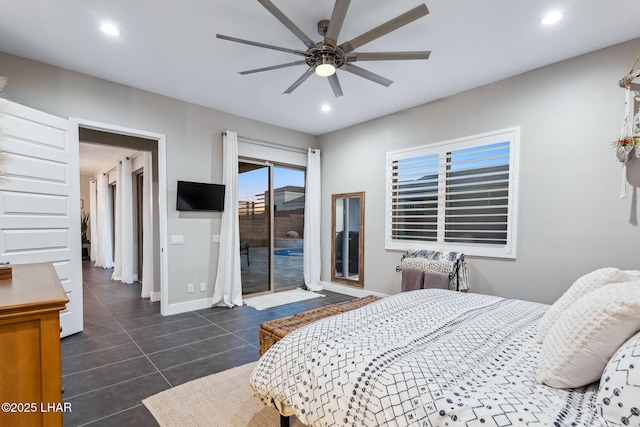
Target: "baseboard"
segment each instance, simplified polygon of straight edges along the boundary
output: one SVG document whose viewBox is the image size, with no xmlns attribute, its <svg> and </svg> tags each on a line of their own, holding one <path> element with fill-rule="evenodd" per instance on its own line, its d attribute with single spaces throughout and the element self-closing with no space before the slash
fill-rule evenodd
<svg viewBox="0 0 640 427">
<path fill-rule="evenodd" d="M 164 316 L 171 315 L 192 311 L 210 308 L 212 303 L 212 298 L 204 298 L 202 299 L 172 304 L 168 305 L 166 310 L 163 314 Z M 330 282 L 322 282 L 323 287 L 325 290 L 355 297 L 364 297 L 370 295 L 374 295 L 383 297 L 388 295 L 372 291 L 368 291 L 365 289 L 357 289 L 347 286 L 340 285 Z M 158 301 L 160 297 L 160 292 L 155 292 L 151 294 L 151 301 Z M 153 298 L 159 298 L 156 300 Z"/>
<path fill-rule="evenodd" d="M 355 288 L 348 286 L 341 285 L 331 282 L 324 282 L 323 280 L 322 284 L 324 289 L 329 291 L 347 295 L 355 297 L 364 297 L 370 295 L 374 295 L 382 297 L 389 296 L 386 294 L 376 292 L 365 290 L 367 289 Z"/>
<path fill-rule="evenodd" d="M 180 303 L 170 304 L 168 305 L 166 310 L 163 314 L 164 316 L 178 314 L 187 312 L 192 311 L 210 308 L 212 303 L 212 298 L 205 298 L 197 300 L 184 302 Z"/>
</svg>

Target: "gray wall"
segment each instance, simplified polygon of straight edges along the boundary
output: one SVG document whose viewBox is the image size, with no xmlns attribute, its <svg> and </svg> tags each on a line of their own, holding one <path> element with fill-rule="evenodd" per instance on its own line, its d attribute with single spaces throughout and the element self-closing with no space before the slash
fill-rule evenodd
<svg viewBox="0 0 640 427">
<path fill-rule="evenodd" d="M 322 239 L 323 259 L 322 280 L 330 281 L 330 207 L 331 193 L 366 191 L 365 234 L 365 290 L 391 294 L 400 291 L 400 274 L 395 272 L 403 252 L 385 250 L 385 157 L 387 151 L 441 141 L 521 125 L 521 152 L 517 255 L 516 260 L 468 258 L 471 291 L 549 303 L 555 301 L 580 275 L 600 267 L 613 266 L 628 269 L 640 269 L 640 231 L 637 225 L 637 188 L 640 184 L 640 159 L 636 159 L 628 168 L 628 198 L 620 199 L 621 166 L 616 159 L 611 144 L 618 136 L 623 117 L 624 90 L 618 87 L 618 80 L 627 73 L 640 48 L 639 39 L 595 52 L 353 127 L 321 136 L 323 209 Z M 439 66 L 435 58 L 431 66 Z"/>
<path fill-rule="evenodd" d="M 384 250 L 385 174 L 385 154 L 390 150 L 431 143 L 518 125 L 522 126 L 517 260 L 468 258 L 472 291 L 551 303 L 559 297 L 578 276 L 604 265 L 636 270 L 640 263 L 640 232 L 637 225 L 637 188 L 640 184 L 640 160 L 636 160 L 628 169 L 628 198 L 619 199 L 620 168 L 609 143 L 617 137 L 623 116 L 623 91 L 616 83 L 629 69 L 640 48 L 640 40 L 635 40 L 467 92 L 323 136 L 319 138 L 172 99 L 1 53 L 0 74 L 10 77 L 6 95 L 15 101 L 61 117 L 72 117 L 167 134 L 168 235 L 184 234 L 185 246 L 169 246 L 169 304 L 201 299 L 197 284 L 206 280 L 210 297 L 216 269 L 217 245 L 211 243 L 211 235 L 219 233 L 220 214 L 188 214 L 175 212 L 175 189 L 177 179 L 221 183 L 221 131 L 230 129 L 247 138 L 300 147 L 321 146 L 323 174 L 322 280 L 330 281 L 331 193 L 366 191 L 365 234 L 365 290 L 391 294 L 400 290 L 400 275 L 394 271 L 402 252 Z M 186 283 L 196 283 L 196 293 L 186 294 Z"/>
<path fill-rule="evenodd" d="M 218 244 L 212 243 L 212 235 L 219 234 L 221 213 L 180 213 L 175 210 L 176 180 L 184 180 L 222 183 L 222 143 L 221 132 L 228 129 L 235 131 L 242 137 L 302 148 L 314 146 L 317 139 L 313 136 L 191 104 L 10 55 L 0 52 L 0 75 L 8 76 L 9 83 L 5 90 L 6 97 L 13 101 L 63 118 L 72 117 L 163 134 L 167 136 L 167 173 L 168 235 L 183 235 L 185 244 L 181 246 L 168 246 L 168 304 L 175 304 L 212 296 L 217 264 Z M 192 295 L 187 293 L 187 283 L 194 283 L 196 290 Z M 200 293 L 198 283 L 207 282 L 207 293 Z"/>
</svg>

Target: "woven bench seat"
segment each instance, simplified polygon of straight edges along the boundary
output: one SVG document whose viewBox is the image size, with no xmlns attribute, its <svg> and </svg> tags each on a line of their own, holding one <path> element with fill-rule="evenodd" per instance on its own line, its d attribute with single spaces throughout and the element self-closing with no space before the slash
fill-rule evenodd
<svg viewBox="0 0 640 427">
<path fill-rule="evenodd" d="M 380 297 L 371 295 L 365 297 L 321 307 L 311 310 L 299 313 L 295 315 L 264 322 L 260 324 L 259 332 L 259 355 L 261 356 L 276 342 L 292 331 L 306 325 L 321 319 L 359 308 L 380 299 Z"/>
</svg>

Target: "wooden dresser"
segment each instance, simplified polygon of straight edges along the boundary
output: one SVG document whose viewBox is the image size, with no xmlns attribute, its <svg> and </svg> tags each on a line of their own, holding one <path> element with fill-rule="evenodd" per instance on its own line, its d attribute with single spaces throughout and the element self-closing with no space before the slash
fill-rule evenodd
<svg viewBox="0 0 640 427">
<path fill-rule="evenodd" d="M 0 411 L 0 426 L 62 426 L 63 413 L 65 409 L 62 400 L 60 338 L 59 312 L 64 309 L 68 300 L 52 263 L 12 265 L 12 278 L 0 280 L 0 403 L 3 407 Z"/>
</svg>

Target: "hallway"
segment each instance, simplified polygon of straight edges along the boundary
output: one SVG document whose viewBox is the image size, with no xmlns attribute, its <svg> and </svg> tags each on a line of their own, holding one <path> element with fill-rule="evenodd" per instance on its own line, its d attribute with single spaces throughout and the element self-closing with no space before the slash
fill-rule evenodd
<svg viewBox="0 0 640 427">
<path fill-rule="evenodd" d="M 281 306 L 261 311 L 245 306 L 229 309 L 222 307 L 211 308 L 170 316 L 161 316 L 159 303 L 140 298 L 140 284 L 127 285 L 109 280 L 112 270 L 93 267 L 91 261 L 83 261 L 84 319 L 84 332 L 62 339 L 62 380 L 64 389 L 63 400 L 71 403 L 72 411 L 64 414 L 64 427 L 85 426 L 157 426 L 156 422 L 141 402 L 143 398 L 188 381 L 257 360 L 258 356 L 258 330 L 260 323 L 322 306 L 353 299 L 349 296 L 323 291 L 324 297 Z"/>
</svg>

